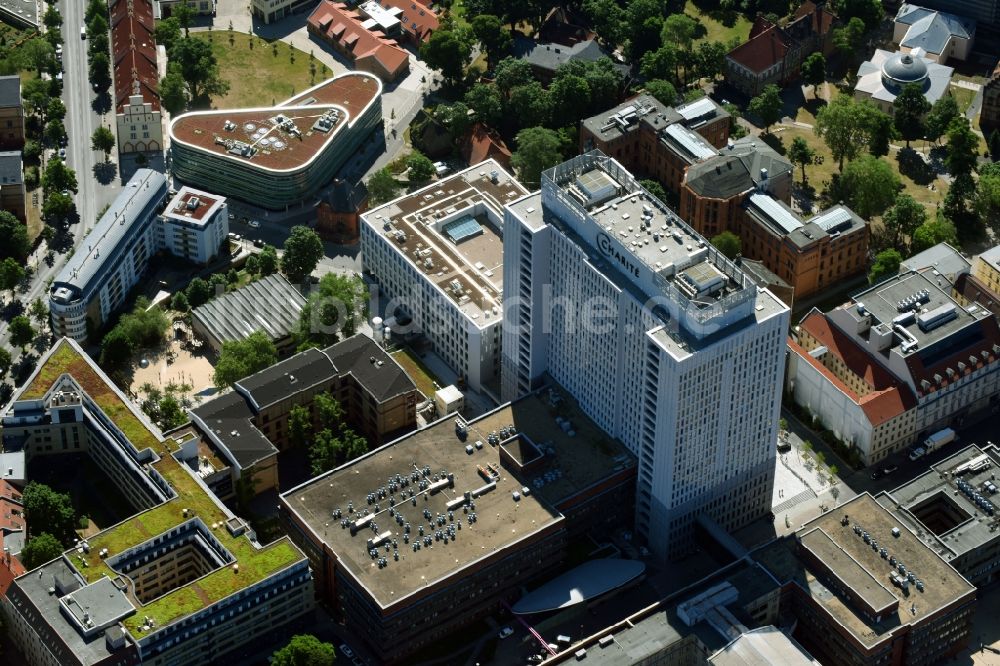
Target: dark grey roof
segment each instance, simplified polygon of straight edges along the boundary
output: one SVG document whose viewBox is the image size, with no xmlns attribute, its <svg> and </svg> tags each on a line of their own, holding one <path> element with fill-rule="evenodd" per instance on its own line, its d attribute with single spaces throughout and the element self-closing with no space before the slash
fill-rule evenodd
<svg viewBox="0 0 1000 666">
<path fill-rule="evenodd" d="M 0 184 L 6 185 L 23 183 L 22 156 L 21 151 L 5 151 L 0 153 Z"/>
<path fill-rule="evenodd" d="M 325 198 L 326 203 L 336 212 L 356 212 L 368 196 L 367 188 L 363 181 L 355 184 L 343 179 L 335 179 Z"/>
<path fill-rule="evenodd" d="M 20 94 L 20 76 L 16 75 L 0 76 L 0 106 L 5 108 L 10 107 L 21 106 L 22 102 Z"/>
<path fill-rule="evenodd" d="M 525 38 L 515 39 L 514 52 L 537 68 L 554 72 L 563 64 L 575 60 L 590 62 L 596 61 L 608 55 L 595 40 L 587 40 L 578 42 L 570 47 L 555 43 L 543 43 Z M 614 67 L 624 75 L 628 74 L 628 67 L 614 62 Z"/>
<path fill-rule="evenodd" d="M 357 382 L 378 401 L 382 402 L 398 395 L 417 390 L 414 382 L 402 367 L 370 338 L 364 335 L 358 334 L 329 347 L 324 351 L 341 375 L 351 374 Z"/>
<path fill-rule="evenodd" d="M 209 436 L 228 451 L 241 467 L 245 468 L 277 451 L 273 445 L 252 423 L 253 412 L 242 395 L 232 392 L 216 398 L 192 410 L 192 417 Z"/>
<path fill-rule="evenodd" d="M 915 271 L 919 272 L 930 269 L 934 270 L 946 277 L 950 282 L 954 283 L 960 275 L 970 273 L 971 263 L 955 249 L 946 243 L 941 243 L 904 260 L 900 265 L 900 272 Z"/>
<path fill-rule="evenodd" d="M 297 354 L 236 383 L 235 390 L 245 396 L 253 409 L 258 412 L 268 406 L 292 396 L 306 388 L 330 381 L 338 374 L 337 369 L 328 356 L 318 349 L 308 349 Z"/>
<path fill-rule="evenodd" d="M 59 594 L 49 594 L 49 588 L 55 587 L 55 577 L 76 578 L 75 571 L 60 557 L 16 579 L 8 591 L 8 601 L 13 604 L 35 632 L 39 633 L 42 641 L 60 664 L 88 666 L 106 660 L 110 654 L 104 634 L 99 632 L 88 638 L 84 637 L 61 611 Z"/>
<path fill-rule="evenodd" d="M 214 338 L 223 342 L 246 339 L 254 331 L 263 331 L 273 340 L 285 339 L 297 327 L 306 299 L 297 288 L 289 283 L 283 276 L 275 274 L 250 283 L 235 291 L 218 297 L 194 309 L 192 315 L 195 321 L 205 327 Z"/>
<path fill-rule="evenodd" d="M 688 169 L 686 179 L 692 190 L 703 196 L 722 199 L 726 199 L 751 189 L 762 181 L 762 169 L 766 169 L 769 180 L 792 172 L 792 164 L 768 146 L 754 137 L 746 137 L 720 150 L 718 157 L 714 157 L 693 165 Z"/>
<path fill-rule="evenodd" d="M 749 275 L 758 285 L 766 287 L 775 286 L 787 289 L 791 288 L 790 284 L 779 276 L 768 269 L 762 261 L 741 258 L 739 265 L 743 271 Z"/>
</svg>

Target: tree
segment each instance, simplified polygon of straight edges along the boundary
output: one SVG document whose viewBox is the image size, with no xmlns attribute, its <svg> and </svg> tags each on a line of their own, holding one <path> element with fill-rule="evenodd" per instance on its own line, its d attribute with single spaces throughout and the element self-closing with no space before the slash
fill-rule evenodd
<svg viewBox="0 0 1000 666">
<path fill-rule="evenodd" d="M 496 65 L 494 81 L 497 88 L 504 98 L 508 98 L 514 88 L 527 84 L 533 80 L 533 73 L 530 65 L 526 59 L 507 57 L 500 60 Z"/>
<path fill-rule="evenodd" d="M 574 75 L 558 77 L 551 85 L 549 91 L 552 101 L 553 116 L 560 119 L 564 124 L 568 121 L 574 125 L 588 108 L 591 94 L 588 83 L 583 77 Z"/>
<path fill-rule="evenodd" d="M 62 17 L 56 6 L 49 4 L 43 16 L 43 22 L 48 32 L 56 32 L 58 33 L 63 23 Z"/>
<path fill-rule="evenodd" d="M 917 254 L 940 243 L 948 243 L 954 246 L 958 244 L 957 234 L 955 226 L 940 214 L 934 219 L 926 221 L 914 231 L 911 244 L 910 251 Z"/>
<path fill-rule="evenodd" d="M 953 179 L 939 210 L 943 217 L 953 225 L 959 239 L 967 241 L 978 240 L 981 236 L 985 228 L 982 221 L 975 215 L 973 209 L 976 186 L 971 173 L 960 173 Z"/>
<path fill-rule="evenodd" d="M 47 532 L 43 532 L 25 542 L 19 557 L 26 570 L 32 570 L 60 556 L 64 549 L 59 540 Z"/>
<path fill-rule="evenodd" d="M 177 291 L 171 300 L 171 309 L 181 312 L 186 312 L 190 310 L 190 305 L 184 291 Z"/>
<path fill-rule="evenodd" d="M 459 101 L 452 104 L 439 104 L 434 111 L 434 117 L 450 134 L 454 142 L 457 141 L 467 133 L 473 122 L 470 116 L 468 106 L 463 102 Z"/>
<path fill-rule="evenodd" d="M 181 37 L 181 27 L 176 15 L 165 19 L 160 20 L 156 25 L 154 33 L 156 43 L 163 46 L 165 50 L 169 52 L 171 48 Z"/>
<path fill-rule="evenodd" d="M 78 187 L 75 171 L 70 168 L 60 159 L 53 158 L 49 160 L 42 178 L 43 193 L 47 196 L 52 193 L 66 191 L 77 193 Z"/>
<path fill-rule="evenodd" d="M 53 61 L 55 53 L 54 48 L 49 42 L 41 38 L 34 38 L 26 41 L 19 46 L 15 52 L 17 61 L 23 69 L 34 69 L 38 75 L 40 77 Z"/>
<path fill-rule="evenodd" d="M 134 347 L 127 333 L 123 328 L 116 326 L 103 336 L 101 343 L 101 350 L 99 360 L 101 367 L 115 369 L 125 368 L 131 361 L 134 351 Z"/>
<path fill-rule="evenodd" d="M 782 104 L 779 88 L 773 84 L 767 84 L 759 95 L 751 99 L 748 109 L 750 113 L 757 117 L 763 123 L 766 133 L 770 127 L 780 119 Z"/>
<path fill-rule="evenodd" d="M 725 57 L 730 49 L 722 42 L 714 41 L 706 41 L 698 44 L 693 56 L 694 67 L 699 77 L 709 79 L 713 81 L 724 72 L 725 62 Z"/>
<path fill-rule="evenodd" d="M 350 429 L 345 429 L 341 437 L 343 444 L 344 453 L 347 460 L 351 460 L 367 453 L 369 449 L 367 440 Z"/>
<path fill-rule="evenodd" d="M 49 311 L 44 301 L 40 298 L 36 298 L 29 307 L 29 315 L 40 327 L 44 327 L 49 322 Z"/>
<path fill-rule="evenodd" d="M 639 180 L 639 184 L 651 194 L 662 202 L 667 201 L 667 194 L 662 185 L 658 181 L 650 179 Z"/>
<path fill-rule="evenodd" d="M 56 119 L 63 121 L 66 115 L 66 107 L 60 98 L 56 97 L 57 98 L 51 98 L 48 103 L 46 109 L 46 115 L 47 119 Z"/>
<path fill-rule="evenodd" d="M 815 132 L 828 146 L 834 158 L 838 160 L 839 170 L 843 170 L 844 159 L 852 160 L 866 147 L 870 146 L 873 134 L 877 129 L 879 111 L 867 101 L 857 102 L 845 95 L 841 95 L 819 110 L 816 119 Z"/>
<path fill-rule="evenodd" d="M 267 276 L 275 273 L 278 268 L 278 259 L 276 249 L 267 243 L 258 255 L 260 262 L 260 276 Z"/>
<path fill-rule="evenodd" d="M 745 126 L 739 123 L 739 119 L 742 117 L 739 107 L 729 101 L 722 105 L 724 109 L 729 115 L 729 127 L 730 137 L 734 139 L 742 138 L 749 133 Z"/>
<path fill-rule="evenodd" d="M 673 84 L 666 80 L 662 79 L 654 79 L 646 82 L 645 87 L 646 92 L 666 106 L 673 106 L 676 102 L 678 96 L 677 91 Z"/>
<path fill-rule="evenodd" d="M 960 114 L 956 100 L 952 95 L 946 94 L 937 100 L 930 109 L 926 117 L 925 130 L 925 136 L 927 140 L 937 143 L 947 130 L 953 120 L 959 117 Z"/>
<path fill-rule="evenodd" d="M 515 119 L 519 127 L 531 127 L 547 125 L 551 116 L 552 104 L 550 93 L 537 81 L 531 81 L 530 83 L 516 87 L 511 92 L 506 109 L 508 115 Z"/>
<path fill-rule="evenodd" d="M 898 273 L 900 264 L 903 258 L 899 251 L 892 247 L 877 254 L 868 277 L 870 283 L 875 284 L 889 277 Z"/>
<path fill-rule="evenodd" d="M 313 475 L 318 475 L 335 467 L 344 450 L 343 441 L 333 432 L 329 428 L 318 431 L 309 449 L 310 470 Z"/>
<path fill-rule="evenodd" d="M 879 158 L 889 154 L 891 140 L 899 138 L 892 117 L 878 109 L 866 101 L 861 106 L 861 113 L 869 130 L 868 145 L 868 153 Z"/>
<path fill-rule="evenodd" d="M 196 308 L 208 302 L 212 297 L 214 293 L 213 287 L 206 281 L 200 277 L 196 277 L 191 280 L 186 289 L 186 300 L 191 308 Z"/>
<path fill-rule="evenodd" d="M 833 30 L 833 42 L 836 48 L 843 55 L 852 61 L 856 58 L 857 53 L 861 52 L 864 44 L 864 35 L 866 30 L 864 22 L 860 19 L 855 17 L 850 19 L 844 27 Z"/>
<path fill-rule="evenodd" d="M 666 18 L 663 22 L 661 33 L 661 38 L 664 43 L 671 43 L 676 44 L 684 51 L 689 52 L 698 26 L 698 24 L 695 20 L 683 13 L 674 13 Z"/>
<path fill-rule="evenodd" d="M 906 142 L 906 146 L 909 147 L 910 141 L 922 138 L 925 134 L 925 116 L 932 108 L 923 93 L 922 84 L 909 83 L 902 88 L 893 105 L 894 115 L 894 124 L 900 135 Z"/>
<path fill-rule="evenodd" d="M 311 293 L 300 315 L 298 342 L 302 343 L 311 342 L 324 346 L 335 343 L 339 338 L 346 338 L 355 334 L 359 320 L 364 318 L 367 294 L 364 282 L 358 277 L 328 273 L 321 278 L 316 290 Z"/>
<path fill-rule="evenodd" d="M 623 39 L 626 43 L 627 57 L 634 62 L 640 60 L 645 53 L 659 47 L 663 42 L 661 34 L 666 13 L 666 3 L 661 0 L 630 0 L 625 11 L 625 20 L 623 24 Z"/>
<path fill-rule="evenodd" d="M 503 103 L 498 86 L 479 83 L 473 86 L 465 95 L 463 99 L 466 106 L 473 111 L 474 120 L 487 124 L 492 127 L 497 127 L 503 118 Z"/>
<path fill-rule="evenodd" d="M 111 70 L 109 57 L 103 52 L 99 52 L 90 59 L 89 70 L 89 81 L 99 90 L 105 90 L 111 86 Z"/>
<path fill-rule="evenodd" d="M 26 161 L 36 161 L 41 155 L 42 151 L 42 147 L 38 141 L 30 139 L 26 140 L 22 152 L 23 156 Z"/>
<path fill-rule="evenodd" d="M 55 146 L 64 144 L 67 140 L 67 136 L 63 122 L 58 119 L 52 119 L 46 123 L 44 133 L 45 139 L 50 145 Z"/>
<path fill-rule="evenodd" d="M 20 262 L 9 257 L 0 262 L 0 290 L 13 292 L 17 287 L 25 276 L 25 272 L 23 267 Z"/>
<path fill-rule="evenodd" d="M 51 97 L 50 93 L 51 89 L 48 81 L 36 78 L 27 80 L 22 83 L 21 97 L 27 114 L 33 116 L 43 114 L 47 109 Z"/>
<path fill-rule="evenodd" d="M 294 447 L 303 448 L 309 443 L 313 430 L 312 418 L 310 418 L 308 409 L 302 405 L 296 405 L 290 410 L 288 420 L 288 435 L 290 444 Z"/>
<path fill-rule="evenodd" d="M 1000 130 L 994 129 L 989 136 L 988 144 L 989 152 L 991 159 L 995 161 L 1000 160 Z"/>
<path fill-rule="evenodd" d="M 161 101 L 164 107 L 171 115 L 176 115 L 183 112 L 189 102 L 187 87 L 183 77 L 177 69 L 168 67 L 167 74 L 160 80 L 159 90 Z"/>
<path fill-rule="evenodd" d="M 968 119 L 960 115 L 949 124 L 947 132 L 948 143 L 945 161 L 951 175 L 956 177 L 961 174 L 970 174 L 976 167 L 978 156 L 978 139 L 971 129 Z"/>
<path fill-rule="evenodd" d="M 410 181 L 416 183 L 422 183 L 430 180 L 436 171 L 433 162 L 419 151 L 415 150 L 406 158 L 406 164 L 408 171 L 408 176 Z"/>
<path fill-rule="evenodd" d="M 9 325 L 8 331 L 10 338 L 10 342 L 13 346 L 20 347 L 22 350 L 34 340 L 35 332 L 28 317 L 20 315 L 13 318 Z"/>
<path fill-rule="evenodd" d="M 178 5 L 175 5 L 172 10 L 172 19 L 176 19 L 179 27 L 183 28 L 185 38 L 189 37 L 189 29 L 193 21 L 195 14 L 194 8 L 185 0 Z"/>
<path fill-rule="evenodd" d="M 729 231 L 725 231 L 720 234 L 715 236 L 711 239 L 711 243 L 724 255 L 729 259 L 733 259 L 740 254 L 741 248 L 741 239 L 736 235 Z"/>
<path fill-rule="evenodd" d="M 814 89 L 814 97 L 816 97 L 818 85 L 824 83 L 826 79 L 826 62 L 822 52 L 817 51 L 808 56 L 803 63 L 801 67 L 801 72 L 804 80 L 808 85 L 812 85 Z"/>
<path fill-rule="evenodd" d="M 878 27 L 884 13 L 881 0 L 835 0 L 832 4 L 833 10 L 841 20 L 856 19 L 860 20 L 865 29 L 872 30 Z"/>
<path fill-rule="evenodd" d="M 788 158 L 792 163 L 801 167 L 803 185 L 807 182 L 805 167 L 813 162 L 815 156 L 815 152 L 808 144 L 803 137 L 796 137 L 793 140 L 788 151 Z"/>
<path fill-rule="evenodd" d="M 973 207 L 982 222 L 995 234 L 1000 235 L 1000 164 L 994 163 L 981 170 L 978 184 L 974 198 Z"/>
<path fill-rule="evenodd" d="M 519 131 L 516 137 L 517 149 L 511 156 L 511 165 L 518 170 L 522 182 L 531 186 L 538 186 L 540 182 L 541 171 L 556 165 L 562 160 L 561 143 L 558 135 L 555 131 L 540 127 L 532 127 Z"/>
<path fill-rule="evenodd" d="M 250 254 L 247 258 L 244 265 L 244 269 L 247 274 L 253 276 L 258 274 L 260 270 L 260 260 L 257 254 Z"/>
<path fill-rule="evenodd" d="M 30 252 L 31 244 L 28 238 L 26 225 L 20 222 L 14 215 L 7 211 L 0 210 L 0 238 L 4 239 L 0 246 L 0 258 L 12 257 L 20 261 L 24 261 Z"/>
<path fill-rule="evenodd" d="M 299 225 L 292 228 L 289 237 L 285 240 L 281 262 L 281 270 L 292 283 L 298 283 L 306 279 L 315 268 L 324 252 L 322 241 L 316 232 L 305 226 Z"/>
<path fill-rule="evenodd" d="M 33 481 L 28 483 L 22 494 L 22 501 L 25 511 L 25 519 L 29 537 L 36 537 L 46 532 L 58 539 L 68 539 L 73 533 L 75 525 L 75 513 L 70 497 L 66 494 L 57 492 L 47 485 Z"/>
<path fill-rule="evenodd" d="M 646 52 L 640 60 L 640 72 L 642 76 L 651 79 L 655 78 L 668 79 L 680 83 L 679 69 L 681 62 L 686 58 L 679 51 L 678 47 L 672 43 L 667 43 L 657 49 Z"/>
<path fill-rule="evenodd" d="M 885 160 L 869 155 L 865 155 L 849 163 L 838 179 L 836 190 L 858 215 L 866 219 L 881 214 L 893 204 L 902 185 L 898 175 Z"/>
<path fill-rule="evenodd" d="M 172 68 L 174 66 L 186 83 L 190 98 L 196 104 L 207 103 L 209 97 L 223 96 L 229 92 L 229 83 L 220 77 L 217 60 L 209 43 L 197 38 L 185 37 L 178 40 L 173 46 L 169 54 Z"/>
<path fill-rule="evenodd" d="M 899 245 L 903 238 L 912 238 L 914 232 L 928 219 L 924 207 L 911 196 L 901 191 L 896 197 L 894 205 L 883 216 L 883 224 L 890 233 L 892 245 Z"/>
<path fill-rule="evenodd" d="M 503 28 L 500 18 L 490 14 L 481 14 L 471 19 L 471 27 L 472 33 L 481 44 L 487 55 L 488 65 L 494 65 L 509 50 L 512 44 L 512 37 L 510 31 Z"/>
<path fill-rule="evenodd" d="M 582 7 L 583 13 L 589 20 L 591 25 L 605 43 L 613 45 L 619 44 L 623 40 L 624 32 L 625 13 L 620 4 L 614 0 L 584 0 Z"/>
<path fill-rule="evenodd" d="M 243 340 L 224 341 L 214 373 L 214 382 L 217 387 L 222 388 L 228 387 L 240 380 L 272 365 L 277 362 L 277 352 L 274 344 L 264 331 L 255 331 Z"/>
<path fill-rule="evenodd" d="M 4 377 L 10 369 L 12 362 L 12 358 L 10 352 L 5 348 L 0 347 L 0 378 Z"/>
<path fill-rule="evenodd" d="M 395 198 L 400 188 L 400 184 L 395 179 L 389 169 L 385 167 L 373 173 L 366 183 L 371 206 L 389 201 Z"/>
<path fill-rule="evenodd" d="M 94 131 L 91 138 L 91 146 L 93 150 L 104 152 L 105 157 L 105 161 L 109 161 L 110 153 L 114 148 L 116 144 L 116 140 L 112 131 L 104 125 L 100 125 Z"/>
<path fill-rule="evenodd" d="M 456 84 L 461 78 L 470 60 L 472 49 L 471 43 L 458 31 L 441 28 L 432 34 L 428 40 L 422 43 L 419 50 L 421 58 L 432 68 L 441 71 L 445 80 L 452 84 Z"/>
</svg>

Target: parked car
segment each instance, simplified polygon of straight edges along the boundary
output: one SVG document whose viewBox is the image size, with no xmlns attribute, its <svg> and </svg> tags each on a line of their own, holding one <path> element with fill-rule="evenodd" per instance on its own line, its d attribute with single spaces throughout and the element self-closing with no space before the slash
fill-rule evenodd
<svg viewBox="0 0 1000 666">
<path fill-rule="evenodd" d="M 260 227 L 260 223 L 258 220 L 250 219 L 247 224 L 251 227 L 255 229 Z"/>
<path fill-rule="evenodd" d="M 499 631 L 498 636 L 500 639 L 504 639 L 508 637 L 514 633 L 513 630 L 510 626 L 505 626 Z"/>
<path fill-rule="evenodd" d="M 253 240 L 253 245 L 258 248 L 263 248 L 265 244 L 263 240 L 258 238 Z"/>
<path fill-rule="evenodd" d="M 353 650 L 345 643 L 341 643 L 339 647 L 341 651 L 346 657 L 351 658 L 354 656 Z"/>
</svg>

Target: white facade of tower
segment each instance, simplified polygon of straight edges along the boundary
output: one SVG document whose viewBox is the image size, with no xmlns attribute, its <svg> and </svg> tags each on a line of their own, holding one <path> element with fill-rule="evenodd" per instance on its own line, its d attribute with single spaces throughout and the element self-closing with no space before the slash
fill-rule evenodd
<svg viewBox="0 0 1000 666">
<path fill-rule="evenodd" d="M 726 529 L 734 529 L 768 513 L 771 494 L 789 311 L 776 297 L 761 289 L 637 183 L 618 163 L 594 151 L 543 173 L 542 190 L 507 206 L 504 224 L 504 333 L 502 351 L 502 398 L 508 400 L 534 389 L 547 373 L 570 392 L 600 426 L 623 441 L 639 459 L 636 524 L 655 552 L 662 556 L 677 556 L 690 549 L 694 522 L 702 512 Z"/>
</svg>

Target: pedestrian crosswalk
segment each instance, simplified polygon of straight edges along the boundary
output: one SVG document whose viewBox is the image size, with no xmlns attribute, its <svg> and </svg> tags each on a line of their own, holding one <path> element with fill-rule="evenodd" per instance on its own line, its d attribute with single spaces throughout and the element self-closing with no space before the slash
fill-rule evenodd
<svg viewBox="0 0 1000 666">
<path fill-rule="evenodd" d="M 807 487 L 806 489 L 794 496 L 785 500 L 779 504 L 772 507 L 772 512 L 776 515 L 781 512 L 789 509 L 800 503 L 816 497 L 816 493 Z"/>
</svg>

